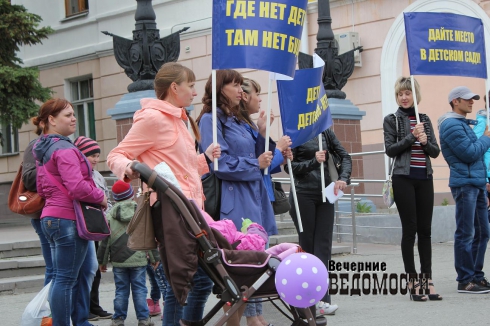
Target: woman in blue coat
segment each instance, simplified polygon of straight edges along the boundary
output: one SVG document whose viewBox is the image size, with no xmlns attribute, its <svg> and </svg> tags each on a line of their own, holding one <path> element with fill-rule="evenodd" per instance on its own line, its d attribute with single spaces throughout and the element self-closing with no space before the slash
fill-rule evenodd
<svg viewBox="0 0 490 326">
<path fill-rule="evenodd" d="M 249 131 L 254 134 L 255 139 L 258 135 L 258 128 L 252 120 L 250 115 L 259 113 L 262 99 L 260 97 L 261 86 L 256 81 L 245 77 L 241 86 L 243 91 L 240 106 L 241 113 L 248 123 L 246 126 Z M 263 179 L 270 201 L 274 202 L 275 200 L 272 181 L 271 174 L 281 172 L 281 165 L 286 163 L 286 158 L 289 157 L 292 159 L 292 153 L 289 147 L 291 144 L 290 136 L 282 136 L 276 143 L 276 148 L 269 169 L 269 175 L 263 175 Z M 243 315 L 247 318 L 247 325 L 253 326 L 257 325 L 262 326 L 266 326 L 270 324 L 264 319 L 262 312 L 262 303 L 258 300 L 250 300 L 248 303 Z M 273 115 L 271 113 L 271 124 L 274 119 Z"/>
<path fill-rule="evenodd" d="M 222 180 L 221 208 L 220 219 L 231 219 L 239 230 L 242 225 L 242 218 L 247 218 L 263 226 L 269 235 L 277 234 L 277 228 L 272 207 L 263 181 L 261 170 L 269 166 L 273 157 L 272 152 L 275 148 L 265 151 L 265 133 L 266 125 L 265 118 L 262 114 L 258 122 L 259 133 L 256 135 L 248 129 L 249 124 L 240 111 L 239 104 L 242 98 L 242 90 L 241 85 L 244 78 L 236 70 L 217 70 L 216 75 L 217 103 L 217 140 L 221 147 L 221 156 L 218 160 L 218 169 L 215 173 L 218 178 Z M 203 109 L 198 119 L 201 135 L 201 148 L 206 148 L 213 142 L 212 133 L 212 86 L 210 76 L 205 87 L 205 94 L 203 98 Z M 214 171 L 214 162 L 210 167 Z M 271 142 L 272 147 L 276 146 Z"/>
</svg>

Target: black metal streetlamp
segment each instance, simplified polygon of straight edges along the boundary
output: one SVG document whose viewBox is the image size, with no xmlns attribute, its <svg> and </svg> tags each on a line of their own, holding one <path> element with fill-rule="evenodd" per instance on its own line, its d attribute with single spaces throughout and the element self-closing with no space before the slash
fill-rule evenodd
<svg viewBox="0 0 490 326">
<path fill-rule="evenodd" d="M 126 74 L 133 82 L 128 87 L 128 92 L 135 92 L 153 89 L 153 81 L 158 70 L 165 62 L 176 62 L 180 54 L 180 33 L 187 30 L 188 26 L 161 39 L 155 20 L 156 16 L 152 4 L 152 0 L 137 0 L 137 8 L 135 14 L 135 30 L 133 30 L 133 39 L 131 40 L 103 31 L 102 33 L 113 37 L 113 42 L 114 54 L 117 62 L 124 70 Z"/>
<path fill-rule="evenodd" d="M 362 52 L 362 47 L 355 48 L 338 56 L 338 46 L 334 38 L 334 34 L 331 26 L 332 20 L 330 13 L 330 7 L 329 0 L 318 0 L 318 23 L 319 27 L 317 35 L 317 47 L 315 51 L 325 62 L 325 66 L 323 78 L 324 87 L 328 98 L 346 99 L 346 94 L 341 90 L 345 85 L 348 78 L 352 75 L 354 68 L 354 51 L 358 50 Z M 299 59 L 299 65 L 300 69 L 312 67 L 312 56 L 300 52 Z"/>
</svg>

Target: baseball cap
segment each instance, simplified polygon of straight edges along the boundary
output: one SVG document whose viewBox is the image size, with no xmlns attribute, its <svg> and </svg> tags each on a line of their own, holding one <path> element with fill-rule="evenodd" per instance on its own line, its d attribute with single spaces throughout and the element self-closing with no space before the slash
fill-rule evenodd
<svg viewBox="0 0 490 326">
<path fill-rule="evenodd" d="M 476 94 L 471 92 L 469 88 L 464 86 L 459 86 L 451 90 L 448 96 L 448 103 L 451 103 L 453 99 L 461 98 L 467 100 L 472 99 L 479 100 L 480 96 Z"/>
</svg>

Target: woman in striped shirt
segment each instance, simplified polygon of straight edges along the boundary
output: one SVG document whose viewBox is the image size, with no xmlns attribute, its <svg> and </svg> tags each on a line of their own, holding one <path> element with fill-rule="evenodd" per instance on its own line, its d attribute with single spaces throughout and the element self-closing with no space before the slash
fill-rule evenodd
<svg viewBox="0 0 490 326">
<path fill-rule="evenodd" d="M 418 248 L 420 259 L 420 271 L 428 281 L 428 285 L 415 282 L 409 282 L 410 289 L 415 289 L 410 296 L 414 301 L 441 300 L 441 296 L 436 294 L 432 281 L 431 226 L 434 201 L 433 172 L 430 158 L 436 158 L 440 152 L 431 122 L 428 116 L 424 114 L 418 114 L 421 122 L 417 123 L 410 77 L 400 77 L 395 84 L 395 96 L 399 109 L 393 114 L 385 116 L 383 125 L 384 133 L 385 151 L 388 156 L 394 159 L 393 175 L 392 175 L 394 199 L 401 219 L 402 231 L 401 250 L 406 274 L 417 274 L 414 259 L 414 247 L 416 234 L 418 238 Z M 421 99 L 419 84 L 414 81 L 417 104 Z M 417 288 L 430 288 L 430 296 L 421 295 Z"/>
</svg>

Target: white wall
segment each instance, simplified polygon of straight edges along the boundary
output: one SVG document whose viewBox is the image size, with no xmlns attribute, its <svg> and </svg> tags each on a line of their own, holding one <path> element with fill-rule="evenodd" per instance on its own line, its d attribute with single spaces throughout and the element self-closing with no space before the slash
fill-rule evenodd
<svg viewBox="0 0 490 326">
<path fill-rule="evenodd" d="M 63 64 L 67 60 L 82 61 L 84 56 L 101 57 L 112 53 L 112 38 L 101 33 L 101 31 L 107 31 L 126 38 L 132 38 L 132 32 L 135 23 L 134 16 L 136 9 L 136 0 L 89 0 L 89 11 L 88 15 L 71 19 L 65 19 L 64 0 L 12 0 L 12 4 L 19 4 L 25 6 L 29 12 L 35 13 L 41 16 L 43 20 L 41 26 L 49 26 L 55 30 L 42 44 L 34 47 L 26 46 L 21 49 L 20 55 L 26 66 L 56 66 Z M 207 34 L 211 32 L 211 23 L 212 1 L 196 0 L 153 0 L 153 5 L 156 15 L 157 28 L 159 28 L 161 38 L 171 33 L 172 26 L 174 32 L 186 26 L 192 27 L 181 39 L 191 37 L 203 32 Z"/>
</svg>

